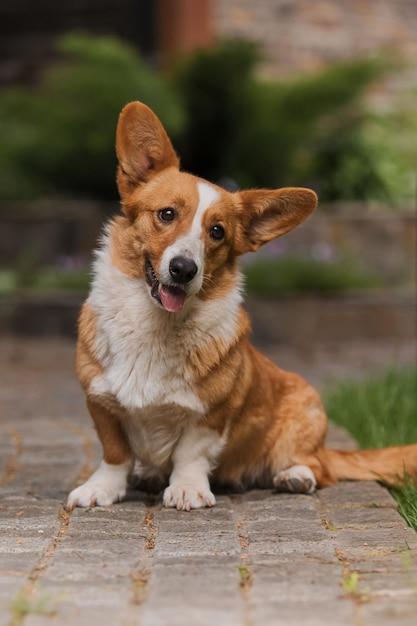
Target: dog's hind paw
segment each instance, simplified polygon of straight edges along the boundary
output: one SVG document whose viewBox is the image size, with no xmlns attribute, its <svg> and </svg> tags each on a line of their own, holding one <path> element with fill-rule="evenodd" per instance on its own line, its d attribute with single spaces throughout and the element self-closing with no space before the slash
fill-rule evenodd
<svg viewBox="0 0 417 626">
<path fill-rule="evenodd" d="M 283 470 L 274 476 L 273 483 L 277 491 L 282 492 L 305 494 L 313 494 L 316 488 L 317 482 L 313 473 L 309 467 L 302 465 L 295 465 L 285 470 Z"/>
</svg>

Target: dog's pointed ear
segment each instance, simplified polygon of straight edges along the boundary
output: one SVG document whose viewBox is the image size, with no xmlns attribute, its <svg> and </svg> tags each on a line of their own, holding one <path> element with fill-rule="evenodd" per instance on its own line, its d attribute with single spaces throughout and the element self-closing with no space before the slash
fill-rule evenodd
<svg viewBox="0 0 417 626">
<path fill-rule="evenodd" d="M 258 189 L 237 192 L 239 199 L 239 221 L 235 247 L 237 254 L 254 251 L 264 244 L 288 232 L 304 221 L 314 210 L 317 205 L 317 197 L 314 191 L 304 188 L 283 188 L 274 190 Z"/>
<path fill-rule="evenodd" d="M 116 152 L 118 160 L 117 180 L 120 196 L 124 199 L 139 185 L 149 180 L 153 175 L 170 166 L 179 167 L 179 160 L 168 136 L 161 122 L 151 109 L 139 101 L 127 104 L 122 110 L 119 117 L 116 133 Z"/>
</svg>

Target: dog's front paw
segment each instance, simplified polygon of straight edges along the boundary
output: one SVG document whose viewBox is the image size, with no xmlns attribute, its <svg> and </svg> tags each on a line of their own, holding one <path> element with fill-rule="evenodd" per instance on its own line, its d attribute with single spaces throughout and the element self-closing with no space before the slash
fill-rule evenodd
<svg viewBox="0 0 417 626">
<path fill-rule="evenodd" d="M 165 489 L 163 499 L 163 503 L 165 507 L 170 507 L 175 508 L 178 510 L 190 511 L 192 509 L 215 506 L 216 502 L 215 497 L 208 487 L 189 484 L 174 483 Z"/>
<path fill-rule="evenodd" d="M 73 490 L 69 495 L 66 506 L 67 510 L 71 510 L 78 507 L 109 506 L 118 501 L 125 495 L 127 489 L 123 488 L 115 489 L 107 485 L 94 482 L 87 482 Z"/>
<path fill-rule="evenodd" d="M 117 466 L 110 465 L 103 462 L 98 470 L 83 484 L 72 491 L 69 495 L 66 506 L 67 510 L 71 510 L 78 507 L 109 506 L 123 498 L 126 492 L 128 464 Z"/>
</svg>

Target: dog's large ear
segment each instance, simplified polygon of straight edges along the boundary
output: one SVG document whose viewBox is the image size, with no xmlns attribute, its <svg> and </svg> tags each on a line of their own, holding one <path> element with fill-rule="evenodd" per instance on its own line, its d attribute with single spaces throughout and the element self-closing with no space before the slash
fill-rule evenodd
<svg viewBox="0 0 417 626">
<path fill-rule="evenodd" d="M 140 102 L 131 102 L 122 109 L 119 118 L 116 133 L 116 152 L 118 160 L 117 182 L 121 198 L 125 198 L 139 185 L 149 180 L 153 175 L 170 166 L 179 167 L 179 160 L 168 136 L 160 121 L 150 108 Z"/>
<path fill-rule="evenodd" d="M 317 205 L 317 197 L 314 191 L 304 188 L 283 188 L 275 190 L 257 189 L 238 192 L 240 220 L 237 233 L 235 249 L 238 254 L 256 250 L 264 244 L 288 232 L 304 221 L 314 210 Z"/>
</svg>

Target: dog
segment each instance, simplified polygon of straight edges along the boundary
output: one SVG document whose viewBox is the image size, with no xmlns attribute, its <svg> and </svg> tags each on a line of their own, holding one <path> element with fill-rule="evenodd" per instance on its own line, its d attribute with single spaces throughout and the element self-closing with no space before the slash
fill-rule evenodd
<svg viewBox="0 0 417 626">
<path fill-rule="evenodd" d="M 250 344 L 250 322 L 242 304 L 242 278 L 237 258 L 290 231 L 310 216 L 317 206 L 316 193 L 306 188 L 256 189 L 231 192 L 179 169 L 179 160 L 160 120 L 145 104 L 132 101 L 121 111 L 116 132 L 117 183 L 121 199 L 121 213 L 107 224 L 95 258 L 91 291 L 81 310 L 75 365 L 103 451 L 103 461 L 89 479 L 69 494 L 67 508 L 111 505 L 125 496 L 128 480 L 136 462 L 141 480 L 164 486 L 163 505 L 185 511 L 216 505 L 209 481 L 241 489 L 255 486 L 306 494 L 342 479 L 362 480 L 377 479 L 394 484 L 406 473 L 417 474 L 417 445 L 348 452 L 324 448 L 328 420 L 317 392 L 297 374 L 285 372 L 260 353 Z"/>
</svg>

